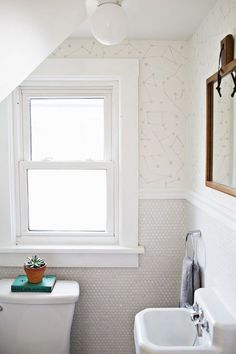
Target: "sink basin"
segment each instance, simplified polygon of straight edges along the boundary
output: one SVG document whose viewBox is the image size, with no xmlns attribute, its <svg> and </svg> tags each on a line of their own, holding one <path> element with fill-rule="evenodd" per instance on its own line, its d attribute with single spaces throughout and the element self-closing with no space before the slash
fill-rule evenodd
<svg viewBox="0 0 236 354">
<path fill-rule="evenodd" d="M 136 354 L 159 353 L 183 353 L 190 354 L 197 350 L 201 353 L 220 353 L 217 348 L 210 348 L 211 344 L 210 335 L 206 332 L 202 338 L 197 338 L 197 332 L 195 326 L 190 318 L 191 310 L 175 308 L 171 309 L 168 308 L 156 309 L 149 308 L 151 309 L 146 309 L 137 314 L 135 320 L 135 336 Z"/>
<path fill-rule="evenodd" d="M 138 313 L 135 318 L 134 331 L 136 354 L 150 354 L 154 353 L 159 354 L 172 354 L 176 353 L 189 354 L 196 352 L 203 354 L 208 354 L 213 353 L 218 354 L 236 354 L 236 321 L 227 310 L 212 289 L 198 289 L 195 294 L 195 300 L 204 311 L 204 315 L 208 322 L 209 326 L 209 332 L 204 328 L 202 337 L 198 337 L 196 328 L 194 324 L 191 320 L 191 309 L 169 308 L 152 308 L 146 309 Z"/>
</svg>

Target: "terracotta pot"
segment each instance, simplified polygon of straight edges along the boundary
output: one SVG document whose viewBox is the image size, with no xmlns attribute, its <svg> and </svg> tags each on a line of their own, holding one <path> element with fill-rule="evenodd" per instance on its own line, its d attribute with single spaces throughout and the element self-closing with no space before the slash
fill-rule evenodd
<svg viewBox="0 0 236 354">
<path fill-rule="evenodd" d="M 25 265 L 24 264 L 24 269 L 26 273 L 28 280 L 31 283 L 37 283 L 41 282 L 45 272 L 47 265 L 46 263 L 43 267 L 37 268 L 30 268 Z"/>
</svg>

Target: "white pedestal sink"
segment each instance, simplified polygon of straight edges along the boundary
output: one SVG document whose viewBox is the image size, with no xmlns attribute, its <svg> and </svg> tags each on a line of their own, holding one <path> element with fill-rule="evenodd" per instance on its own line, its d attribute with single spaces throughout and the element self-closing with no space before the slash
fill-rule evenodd
<svg viewBox="0 0 236 354">
<path fill-rule="evenodd" d="M 236 354 L 236 321 L 225 307 L 212 289 L 198 289 L 195 294 L 195 300 L 204 312 L 204 316 L 207 320 L 209 325 L 209 331 L 203 329 L 202 337 L 198 337 L 195 325 L 191 319 L 191 309 L 167 308 L 163 308 L 159 309 L 155 308 L 146 309 L 138 313 L 135 318 L 134 333 L 136 354 L 172 354 L 176 353 L 189 354 L 196 352 L 203 354 L 208 354 L 212 353 L 219 354 Z"/>
</svg>

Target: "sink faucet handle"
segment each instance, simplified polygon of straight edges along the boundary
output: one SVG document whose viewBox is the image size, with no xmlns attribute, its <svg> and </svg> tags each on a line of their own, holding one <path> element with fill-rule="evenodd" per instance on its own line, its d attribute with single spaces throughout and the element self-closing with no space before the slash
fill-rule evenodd
<svg viewBox="0 0 236 354">
<path fill-rule="evenodd" d="M 207 330 L 205 331 L 209 333 L 209 329 L 210 331 L 209 327 L 209 323 L 207 319 L 205 318 L 203 318 L 202 321 L 200 321 L 201 328 Z"/>
<path fill-rule="evenodd" d="M 198 312 L 199 312 L 199 308 L 200 309 L 198 304 L 196 301 L 192 306 L 193 311 Z"/>
<path fill-rule="evenodd" d="M 195 303 L 192 305 L 191 305 L 188 303 L 187 302 L 184 306 L 184 308 L 189 309 L 193 311 L 198 311 L 199 307 L 200 306 L 196 303 Z"/>
<path fill-rule="evenodd" d="M 209 334 L 209 324 L 207 319 L 205 318 L 203 309 L 196 303 L 192 306 L 192 308 L 191 319 L 196 327 L 197 331 L 197 335 L 201 338 L 203 334 L 203 330 L 206 330 Z"/>
<path fill-rule="evenodd" d="M 195 303 L 192 308 L 191 319 L 194 322 L 198 322 L 202 321 L 203 317 L 204 319 L 204 314 L 202 308 L 201 309 L 197 303 Z"/>
<path fill-rule="evenodd" d="M 194 322 L 199 322 L 200 318 L 200 316 L 198 312 L 193 312 L 191 315 L 191 320 Z"/>
</svg>

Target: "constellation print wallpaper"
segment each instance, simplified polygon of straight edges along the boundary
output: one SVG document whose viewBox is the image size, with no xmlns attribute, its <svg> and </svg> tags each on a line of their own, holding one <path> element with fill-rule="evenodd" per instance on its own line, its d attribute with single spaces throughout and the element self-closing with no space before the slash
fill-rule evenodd
<svg viewBox="0 0 236 354">
<path fill-rule="evenodd" d="M 181 189 L 185 186 L 184 177 L 184 172 L 186 121 L 186 103 L 188 92 L 186 85 L 186 66 L 188 63 L 186 42 L 176 41 L 134 40 L 128 40 L 117 46 L 109 47 L 102 46 L 94 40 L 68 39 L 52 54 L 52 57 L 65 58 L 138 58 L 140 62 L 139 95 L 139 129 L 140 173 L 140 190 L 150 190 Z"/>
</svg>

